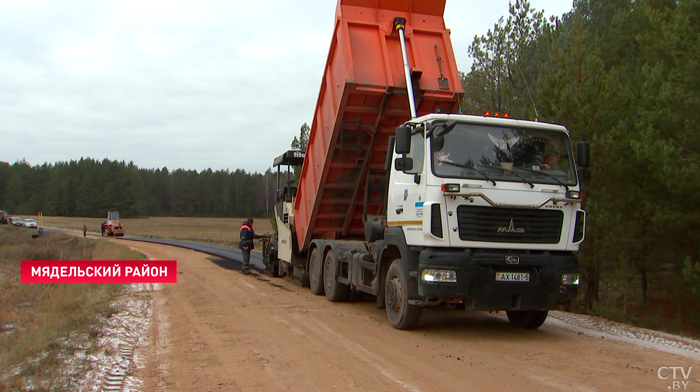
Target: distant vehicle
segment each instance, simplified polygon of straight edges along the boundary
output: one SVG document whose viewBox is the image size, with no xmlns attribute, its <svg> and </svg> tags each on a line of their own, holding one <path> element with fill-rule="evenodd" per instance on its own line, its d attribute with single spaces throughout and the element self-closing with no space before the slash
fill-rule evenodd
<svg viewBox="0 0 700 392">
<path fill-rule="evenodd" d="M 8 216 L 6 211 L 2 210 L 0 210 L 0 224 L 8 224 Z"/>
<path fill-rule="evenodd" d="M 122 225 L 119 220 L 119 211 L 107 211 L 107 219 L 102 225 L 102 235 L 111 236 L 115 236 L 119 237 L 124 236 L 124 229 Z"/>
<path fill-rule="evenodd" d="M 25 219 L 23 223 L 24 227 L 38 229 L 38 223 L 33 219 Z"/>
<path fill-rule="evenodd" d="M 13 225 L 14 226 L 23 226 L 23 222 L 22 218 L 18 217 L 10 217 L 9 220 L 9 224 Z"/>
</svg>

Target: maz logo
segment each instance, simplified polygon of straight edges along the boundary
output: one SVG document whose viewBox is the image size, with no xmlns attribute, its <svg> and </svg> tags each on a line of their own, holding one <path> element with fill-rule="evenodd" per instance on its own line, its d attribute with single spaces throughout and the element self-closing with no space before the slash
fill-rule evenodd
<svg viewBox="0 0 700 392">
<path fill-rule="evenodd" d="M 515 227 L 513 219 L 511 219 L 508 227 L 499 227 L 497 231 L 497 232 L 502 233 L 516 233 L 521 234 L 526 232 L 523 228 L 517 228 Z"/>
</svg>

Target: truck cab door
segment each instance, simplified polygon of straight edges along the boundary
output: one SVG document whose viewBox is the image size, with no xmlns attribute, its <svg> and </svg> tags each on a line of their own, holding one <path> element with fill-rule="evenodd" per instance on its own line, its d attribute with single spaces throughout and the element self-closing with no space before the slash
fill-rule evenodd
<svg viewBox="0 0 700 392">
<path fill-rule="evenodd" d="M 426 187 L 425 174 L 426 163 L 425 158 L 425 141 L 424 133 L 421 129 L 412 134 L 410 152 L 405 156 L 412 159 L 413 165 L 411 169 L 400 171 L 392 164 L 389 192 L 389 207 L 387 213 L 388 225 L 402 227 L 408 244 L 422 244 L 423 216 L 423 203 L 425 199 L 425 191 Z M 394 161 L 398 156 L 394 152 Z"/>
</svg>

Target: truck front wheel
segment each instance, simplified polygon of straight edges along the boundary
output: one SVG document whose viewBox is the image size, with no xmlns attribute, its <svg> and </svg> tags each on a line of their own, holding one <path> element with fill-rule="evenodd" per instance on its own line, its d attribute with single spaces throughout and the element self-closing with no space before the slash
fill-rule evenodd
<svg viewBox="0 0 700 392">
<path fill-rule="evenodd" d="M 309 259 L 309 281 L 311 292 L 315 295 L 324 295 L 324 285 L 322 272 L 322 268 L 323 264 L 320 257 L 320 252 L 318 248 L 314 248 L 311 253 Z"/>
<path fill-rule="evenodd" d="M 385 301 L 386 311 L 390 324 L 395 328 L 401 330 L 406 330 L 414 328 L 418 324 L 422 310 L 420 306 L 408 304 L 408 280 L 406 271 L 404 271 L 401 265 L 401 260 L 398 259 L 393 261 L 388 270 L 385 283 Z"/>
<path fill-rule="evenodd" d="M 540 327 L 545 321 L 548 315 L 548 311 L 528 310 L 530 311 L 507 311 L 507 316 L 511 324 L 517 327 L 528 329 L 536 329 Z"/>
<path fill-rule="evenodd" d="M 333 250 L 329 250 L 326 255 L 323 270 L 323 277 L 325 293 L 327 299 L 332 302 L 336 302 L 345 301 L 348 297 L 349 286 L 338 282 L 338 277 L 339 273 L 338 268 L 338 262 L 335 258 Z"/>
</svg>

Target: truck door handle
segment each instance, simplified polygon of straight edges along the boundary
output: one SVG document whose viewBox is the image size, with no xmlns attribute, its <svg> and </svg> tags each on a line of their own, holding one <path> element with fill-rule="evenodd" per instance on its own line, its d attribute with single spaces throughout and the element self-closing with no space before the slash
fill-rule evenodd
<svg viewBox="0 0 700 392">
<path fill-rule="evenodd" d="M 401 214 L 403 212 L 403 208 L 397 208 L 396 211 L 397 214 Z"/>
</svg>

